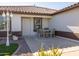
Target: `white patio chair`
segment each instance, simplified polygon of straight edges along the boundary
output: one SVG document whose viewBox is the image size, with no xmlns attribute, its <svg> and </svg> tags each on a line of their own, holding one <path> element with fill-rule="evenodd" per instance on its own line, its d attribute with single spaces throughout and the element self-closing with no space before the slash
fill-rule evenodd
<svg viewBox="0 0 79 59">
<path fill-rule="evenodd" d="M 55 37 L 55 29 L 51 29 L 50 32 L 51 30 L 50 34 L 50 37 Z"/>
</svg>

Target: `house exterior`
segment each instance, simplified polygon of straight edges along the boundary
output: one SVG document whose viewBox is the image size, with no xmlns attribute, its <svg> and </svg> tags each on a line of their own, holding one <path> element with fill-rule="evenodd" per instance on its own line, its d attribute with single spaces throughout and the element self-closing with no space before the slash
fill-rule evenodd
<svg viewBox="0 0 79 59">
<path fill-rule="evenodd" d="M 22 36 L 33 36 L 37 35 L 36 29 L 44 28 L 55 29 L 56 33 L 56 35 L 69 38 L 75 39 L 79 39 L 79 3 L 72 5 L 60 10 L 57 10 L 45 8 L 33 6 L 0 6 L 0 11 L 1 11 L 0 13 L 2 17 L 2 12 L 6 12 L 5 13 L 8 11 L 13 13 L 13 17 L 11 19 L 10 25 L 10 29 L 13 35 Z M 6 30 L 1 30 L 0 33 L 1 38 L 2 36 L 6 36 Z"/>
<path fill-rule="evenodd" d="M 7 34 L 6 31 L 6 23 L 4 28 L 4 25 L 2 25 L 5 19 L 6 22 L 6 17 L 3 17 L 2 15 L 4 11 L 5 15 L 7 12 L 8 10 L 8 12 L 13 14 L 13 17 L 9 17 L 10 21 L 10 27 L 9 25 L 10 28 L 9 29 L 12 35 L 21 36 L 33 36 L 37 35 L 36 29 L 47 28 L 49 27 L 49 21 L 52 17 L 52 15 L 51 14 L 57 11 L 53 9 L 41 8 L 43 7 L 29 6 L 0 6 L 0 12 L 1 10 L 0 15 L 1 13 L 0 17 L 1 21 L 1 24 L 0 28 L 1 26 L 0 37 L 4 37 L 5 35 L 5 38 Z"/>
<path fill-rule="evenodd" d="M 78 39 L 79 41 L 79 3 L 76 3 L 76 4 L 69 6 L 61 10 L 60 10 L 53 14 L 51 15 L 53 16 L 51 22 L 50 20 L 51 24 L 50 22 L 51 26 L 49 27 L 57 29 L 56 30 L 56 35 L 60 36 L 74 39 Z"/>
</svg>

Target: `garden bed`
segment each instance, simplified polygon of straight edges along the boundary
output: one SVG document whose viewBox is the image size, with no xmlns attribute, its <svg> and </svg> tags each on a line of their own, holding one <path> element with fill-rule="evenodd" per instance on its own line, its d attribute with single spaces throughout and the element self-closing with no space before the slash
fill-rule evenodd
<svg viewBox="0 0 79 59">
<path fill-rule="evenodd" d="M 11 43 L 10 46 L 6 46 L 5 44 L 1 44 L 0 47 L 0 56 L 2 56 L 9 55 L 9 56 L 13 54 L 16 50 L 18 48 L 18 44 L 15 43 Z"/>
</svg>

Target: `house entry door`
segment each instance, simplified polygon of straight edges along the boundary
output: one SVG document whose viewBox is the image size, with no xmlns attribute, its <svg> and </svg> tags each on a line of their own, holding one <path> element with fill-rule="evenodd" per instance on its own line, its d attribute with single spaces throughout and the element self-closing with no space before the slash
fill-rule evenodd
<svg viewBox="0 0 79 59">
<path fill-rule="evenodd" d="M 23 36 L 31 36 L 32 32 L 32 30 L 31 30 L 33 26 L 32 27 L 31 20 L 32 19 L 26 18 L 25 17 L 22 21 L 22 32 Z"/>
</svg>

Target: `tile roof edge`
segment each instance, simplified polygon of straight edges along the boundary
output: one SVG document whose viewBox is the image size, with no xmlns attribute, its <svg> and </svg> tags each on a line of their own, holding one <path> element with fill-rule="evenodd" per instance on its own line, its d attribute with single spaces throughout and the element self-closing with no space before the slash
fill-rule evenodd
<svg viewBox="0 0 79 59">
<path fill-rule="evenodd" d="M 66 11 L 71 10 L 79 6 L 79 2 L 74 4 L 64 8 L 59 10 L 58 11 L 53 13 L 52 15 L 55 15 Z"/>
<path fill-rule="evenodd" d="M 17 6 L 13 5 L 11 6 L 7 5 L 9 6 L 3 5 L 5 6 L 0 6 L 1 7 L 33 7 L 46 9 L 57 11 L 58 11 L 58 10 L 50 8 L 38 6 L 29 5 L 23 6 L 24 5 L 20 6 L 22 5 L 19 6 L 15 5 Z"/>
</svg>

